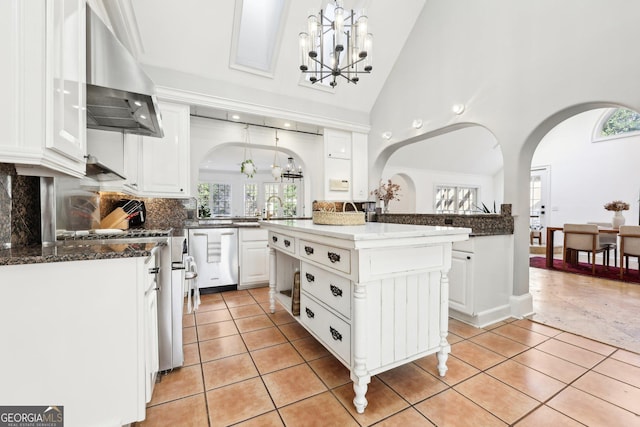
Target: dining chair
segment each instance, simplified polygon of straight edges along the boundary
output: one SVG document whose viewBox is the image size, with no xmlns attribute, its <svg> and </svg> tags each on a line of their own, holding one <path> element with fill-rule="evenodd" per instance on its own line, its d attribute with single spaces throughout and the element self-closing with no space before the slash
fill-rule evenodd
<svg viewBox="0 0 640 427">
<path fill-rule="evenodd" d="M 640 226 L 629 226 L 623 225 L 619 227 L 620 247 L 620 277 L 622 280 L 625 267 L 624 261 L 626 260 L 626 269 L 628 274 L 629 266 L 629 256 L 638 257 L 640 263 Z"/>
<path fill-rule="evenodd" d="M 603 253 L 607 252 L 607 258 L 609 247 L 600 243 L 598 226 L 594 224 L 564 224 L 563 228 L 564 238 L 563 261 L 563 268 L 566 268 L 567 255 L 571 252 L 572 260 L 574 255 L 577 262 L 579 256 L 579 252 L 586 252 L 590 255 L 593 255 L 593 259 L 589 258 L 592 268 L 592 274 L 595 275 L 596 265 L 595 261 L 597 253 Z M 603 258 L 603 267 L 606 261 Z"/>
<path fill-rule="evenodd" d="M 605 244 L 609 246 L 609 250 L 613 250 L 614 254 L 614 266 L 617 267 L 617 235 L 608 233 L 601 233 L 599 239 L 601 244 Z M 613 228 L 613 224 L 605 222 L 587 222 L 587 224 L 594 224 L 601 228 Z M 607 265 L 610 265 L 609 253 L 607 250 Z"/>
</svg>

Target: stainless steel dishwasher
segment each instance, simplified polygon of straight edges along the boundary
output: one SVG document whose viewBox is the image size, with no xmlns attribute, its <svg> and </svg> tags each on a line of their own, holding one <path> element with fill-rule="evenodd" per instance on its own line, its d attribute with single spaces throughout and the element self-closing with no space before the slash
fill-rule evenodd
<svg viewBox="0 0 640 427">
<path fill-rule="evenodd" d="M 198 286 L 203 293 L 219 292 L 237 289 L 238 279 L 238 228 L 199 228 L 189 230 L 188 237 L 188 253 L 193 256 L 198 269 Z"/>
</svg>

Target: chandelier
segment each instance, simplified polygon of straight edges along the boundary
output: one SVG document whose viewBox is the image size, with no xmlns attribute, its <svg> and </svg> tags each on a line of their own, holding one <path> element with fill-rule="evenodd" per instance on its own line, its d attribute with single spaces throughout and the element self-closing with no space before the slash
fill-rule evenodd
<svg viewBox="0 0 640 427">
<path fill-rule="evenodd" d="M 310 74 L 309 80 L 314 84 L 328 78 L 331 88 L 337 85 L 336 78 L 341 76 L 349 82 L 356 84 L 359 80 L 359 74 L 370 73 L 372 69 L 372 48 L 373 36 L 368 31 L 368 17 L 361 12 L 357 18 L 353 10 L 345 13 L 342 4 L 342 0 L 334 0 L 332 21 L 322 9 L 318 15 L 310 15 L 307 20 L 308 31 L 299 33 L 300 51 L 300 70 L 306 74 Z"/>
<path fill-rule="evenodd" d="M 275 134 L 275 143 L 274 160 L 272 166 L 271 172 L 273 177 L 276 181 L 284 179 L 284 178 L 292 180 L 299 179 L 303 179 L 303 175 L 302 166 L 296 166 L 295 162 L 293 157 L 288 157 L 287 164 L 283 167 L 279 165 L 279 156 L 278 145 L 279 137 L 278 139 L 277 128 Z"/>
<path fill-rule="evenodd" d="M 282 171 L 281 177 L 293 180 L 298 179 L 302 179 L 303 175 L 302 166 L 296 166 L 293 157 L 288 157 L 288 160 L 283 172 Z"/>
</svg>

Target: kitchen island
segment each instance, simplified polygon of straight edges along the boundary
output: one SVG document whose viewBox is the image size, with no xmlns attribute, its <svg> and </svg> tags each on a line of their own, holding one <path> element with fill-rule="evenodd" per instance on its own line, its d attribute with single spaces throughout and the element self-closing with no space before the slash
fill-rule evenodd
<svg viewBox="0 0 640 427">
<path fill-rule="evenodd" d="M 269 231 L 270 263 L 269 292 L 271 313 L 275 312 L 277 301 L 342 363 L 349 369 L 355 394 L 354 405 L 358 413 L 363 413 L 368 403 L 365 396 L 371 376 L 431 354 L 437 353 L 439 375 L 444 376 L 450 347 L 447 340 L 448 328 L 448 272 L 451 266 L 452 242 L 467 240 L 471 229 L 462 228 L 369 222 L 359 226 L 338 226 L 316 225 L 310 220 L 280 220 L 260 222 Z"/>
</svg>

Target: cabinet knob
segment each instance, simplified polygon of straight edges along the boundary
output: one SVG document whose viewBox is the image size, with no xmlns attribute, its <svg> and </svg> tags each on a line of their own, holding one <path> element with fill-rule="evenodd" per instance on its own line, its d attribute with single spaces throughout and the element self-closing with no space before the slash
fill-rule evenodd
<svg viewBox="0 0 640 427">
<path fill-rule="evenodd" d="M 330 285 L 330 289 L 333 295 L 337 297 L 342 297 L 343 292 L 342 291 L 340 288 L 332 284 Z"/>
<path fill-rule="evenodd" d="M 272 236 L 272 240 L 275 244 L 278 240 L 277 236 Z"/>
<path fill-rule="evenodd" d="M 315 278 L 314 275 L 313 275 L 309 273 L 305 273 L 305 276 L 307 280 L 309 283 L 314 282 Z"/>
<path fill-rule="evenodd" d="M 290 245 L 291 244 L 290 241 L 285 239 L 284 242 L 284 246 L 288 248 Z"/>
<path fill-rule="evenodd" d="M 314 252 L 314 251 L 313 247 L 307 246 L 305 246 L 304 249 L 306 254 L 309 255 L 313 254 Z"/>
<path fill-rule="evenodd" d="M 333 263 L 340 262 L 340 258 L 341 258 L 339 254 L 331 252 L 328 252 L 327 255 L 329 260 Z"/>
<path fill-rule="evenodd" d="M 307 306 L 305 309 L 306 315 L 307 313 L 308 318 L 314 318 L 315 315 L 312 310 L 310 310 Z"/>
<path fill-rule="evenodd" d="M 332 327 L 330 327 L 330 332 L 334 340 L 338 341 L 342 341 L 342 334 L 340 334 L 337 330 Z"/>
<path fill-rule="evenodd" d="M 465 257 L 469 260 L 471 259 L 471 256 L 469 256 Z"/>
</svg>

